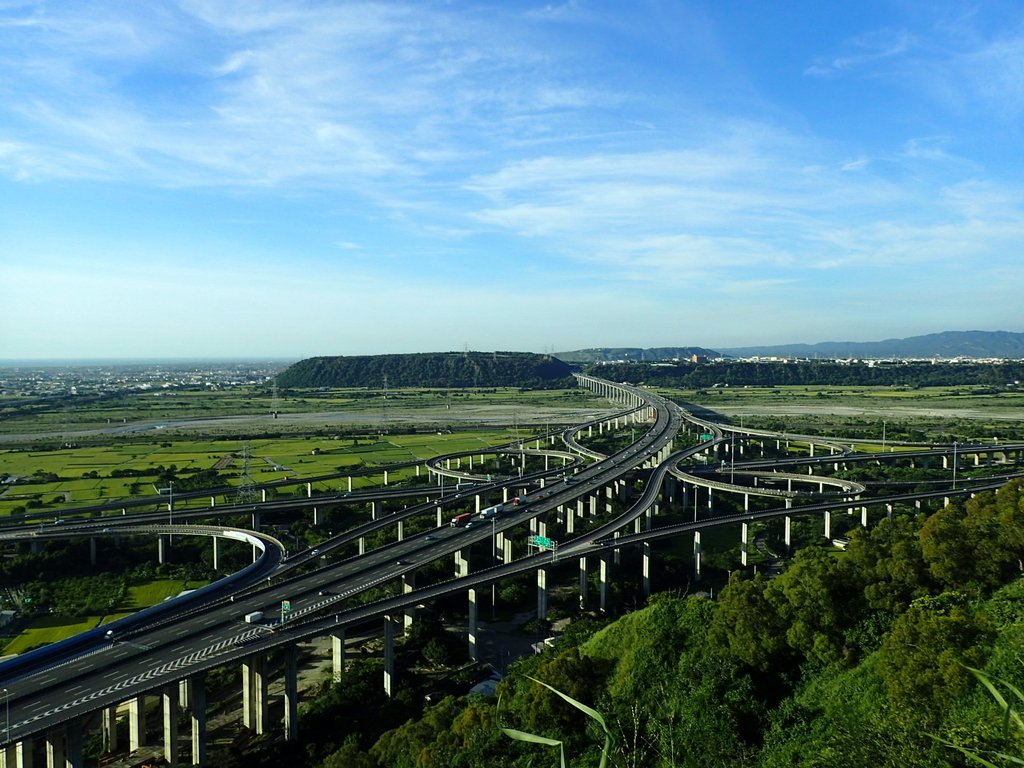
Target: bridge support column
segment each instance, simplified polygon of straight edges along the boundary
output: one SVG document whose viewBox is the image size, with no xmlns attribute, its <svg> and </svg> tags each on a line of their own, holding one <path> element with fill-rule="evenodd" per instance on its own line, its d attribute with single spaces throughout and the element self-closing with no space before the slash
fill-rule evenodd
<svg viewBox="0 0 1024 768">
<path fill-rule="evenodd" d="M 382 504 L 380 500 L 372 500 L 371 503 L 371 520 L 375 521 L 379 519 L 381 515 L 382 511 Z"/>
<path fill-rule="evenodd" d="M 30 740 L 24 740 L 8 745 L 0 754 L 2 768 L 33 768 L 33 742 Z"/>
<path fill-rule="evenodd" d="M 589 587 L 587 569 L 587 558 L 582 556 L 579 560 L 579 592 L 580 610 L 585 609 L 588 599 L 588 589 Z"/>
<path fill-rule="evenodd" d="M 893 514 L 893 503 L 886 503 L 886 517 L 891 521 Z"/>
<path fill-rule="evenodd" d="M 141 695 L 128 701 L 129 743 L 129 751 L 132 752 L 136 751 L 142 746 L 146 744 L 145 712 L 145 706 L 144 697 Z"/>
<path fill-rule="evenodd" d="M 694 531 L 693 548 L 693 556 L 694 578 L 695 581 L 701 581 L 701 561 L 702 553 L 701 532 L 698 530 Z"/>
<path fill-rule="evenodd" d="M 645 597 L 650 597 L 651 591 L 651 578 L 650 574 L 651 568 L 651 546 L 649 541 L 644 541 L 642 551 L 642 581 L 643 593 Z"/>
<path fill-rule="evenodd" d="M 165 564 L 169 548 L 169 537 L 165 535 L 157 535 L 158 551 L 158 564 Z"/>
<path fill-rule="evenodd" d="M 243 723 L 245 727 L 261 735 L 266 733 L 268 700 L 267 681 L 265 670 L 265 658 L 260 655 L 251 657 L 243 665 L 242 681 L 243 685 Z"/>
<path fill-rule="evenodd" d="M 108 754 L 117 750 L 118 745 L 117 732 L 117 705 L 103 708 L 100 714 L 101 722 L 101 729 L 103 748 L 103 753 Z"/>
<path fill-rule="evenodd" d="M 178 762 L 178 690 L 176 683 L 163 688 L 161 695 L 163 730 L 164 759 L 171 766 L 176 766 Z"/>
<path fill-rule="evenodd" d="M 252 530 L 258 532 L 262 529 L 260 527 L 261 521 L 261 517 L 260 512 L 257 510 L 252 512 Z M 265 489 L 264 492 L 265 495 Z"/>
<path fill-rule="evenodd" d="M 218 536 L 212 536 L 212 567 L 215 572 L 220 570 L 219 560 L 220 558 L 220 540 Z"/>
<path fill-rule="evenodd" d="M 748 563 L 749 532 L 748 523 L 743 521 L 741 524 L 741 545 L 740 549 L 741 561 L 742 566 L 746 567 Z"/>
<path fill-rule="evenodd" d="M 547 568 L 542 567 L 537 569 L 537 615 L 538 619 L 546 619 L 548 606 L 547 572 Z"/>
<path fill-rule="evenodd" d="M 593 495 L 589 497 L 590 506 L 589 515 L 592 519 L 597 516 L 598 499 L 597 495 Z"/>
<path fill-rule="evenodd" d="M 314 506 L 312 512 L 313 510 L 313 524 L 315 527 L 319 527 L 323 525 L 323 514 L 321 511 L 319 506 Z"/>
<path fill-rule="evenodd" d="M 389 698 L 393 696 L 394 692 L 395 665 L 394 646 L 394 623 L 390 615 L 384 615 L 384 691 Z"/>
<path fill-rule="evenodd" d="M 440 528 L 443 524 L 443 511 L 441 506 L 436 506 L 436 527 Z"/>
<path fill-rule="evenodd" d="M 831 513 L 827 509 L 824 513 L 824 537 L 827 539 L 831 539 Z"/>
<path fill-rule="evenodd" d="M 612 555 L 613 559 L 613 563 L 617 566 L 621 564 L 621 550 L 618 546 L 614 547 Z M 613 533 L 613 539 L 617 541 L 620 537 L 620 532 L 617 531 Z"/>
<path fill-rule="evenodd" d="M 404 538 L 404 520 L 397 520 L 397 541 L 402 541 Z"/>
<path fill-rule="evenodd" d="M 403 594 L 409 594 L 415 590 L 416 578 L 415 572 L 411 571 L 402 575 L 402 582 Z M 404 633 L 408 634 L 415 620 L 416 614 L 416 608 L 414 605 L 406 608 L 404 612 L 403 627 Z"/>
<path fill-rule="evenodd" d="M 47 768 L 65 768 L 66 762 L 64 747 L 64 739 L 65 733 L 63 728 L 48 731 L 44 737 L 44 744 Z"/>
<path fill-rule="evenodd" d="M 192 677 L 188 681 L 190 705 L 191 744 L 192 762 L 193 766 L 204 766 L 206 762 L 206 734 L 207 726 L 205 673 L 201 673 Z"/>
<path fill-rule="evenodd" d="M 574 533 L 574 529 L 575 515 L 572 509 L 570 508 L 566 510 L 565 521 L 566 529 L 566 533 L 570 535 Z"/>
<path fill-rule="evenodd" d="M 609 566 L 608 555 L 603 553 L 599 561 L 600 604 L 601 613 L 607 611 L 608 591 L 608 570 Z"/>
<path fill-rule="evenodd" d="M 295 742 L 298 738 L 298 645 L 292 644 L 285 649 L 284 660 L 284 736 L 286 741 Z"/>
<path fill-rule="evenodd" d="M 345 669 L 345 629 L 337 629 L 331 634 L 332 658 L 332 669 L 333 681 L 339 682 Z"/>
<path fill-rule="evenodd" d="M 866 530 L 868 527 L 868 507 L 864 505 L 861 509 L 861 524 Z"/>
<path fill-rule="evenodd" d="M 784 543 L 788 554 L 791 549 L 791 517 L 788 515 L 784 517 Z"/>
<path fill-rule="evenodd" d="M 468 603 L 467 622 L 467 641 L 469 658 L 473 661 L 478 661 L 478 595 L 476 589 L 471 588 L 467 590 Z"/>
<path fill-rule="evenodd" d="M 89 547 L 90 565 L 95 567 L 97 563 L 97 541 L 96 537 L 89 537 Z"/>
<path fill-rule="evenodd" d="M 469 559 L 469 551 L 460 549 L 454 553 L 455 569 L 455 577 L 457 578 L 469 575 L 470 564 Z"/>
</svg>

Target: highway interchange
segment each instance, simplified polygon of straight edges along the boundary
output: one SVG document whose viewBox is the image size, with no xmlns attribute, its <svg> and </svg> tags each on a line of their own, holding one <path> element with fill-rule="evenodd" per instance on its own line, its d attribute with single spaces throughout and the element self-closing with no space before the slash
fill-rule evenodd
<svg viewBox="0 0 1024 768">
<path fill-rule="evenodd" d="M 257 654 L 392 616 L 429 601 L 541 569 L 554 560 L 606 557 L 608 550 L 689 534 L 708 527 L 795 515 L 819 515 L 832 509 L 905 503 L 998 487 L 1004 479 L 895 496 L 860 497 L 864 486 L 837 488 L 792 508 L 771 508 L 652 528 L 651 511 L 664 493 L 666 477 L 720 489 L 732 484 L 706 470 L 691 475 L 695 454 L 718 455 L 736 436 L 649 391 L 581 377 L 581 385 L 595 386 L 617 402 L 621 409 L 560 434 L 563 447 L 529 451 L 549 454 L 544 470 L 497 478 L 457 490 L 451 487 L 470 474 L 450 467 L 451 456 L 435 458 L 426 464 L 437 485 L 403 488 L 399 486 L 366 493 L 325 495 L 256 505 L 255 511 L 367 502 L 404 495 L 423 501 L 340 533 L 312 550 L 289 552 L 284 543 L 265 533 L 220 527 L 213 515 L 237 515 L 242 507 L 180 508 L 168 527 L 166 510 L 102 516 L 101 506 L 80 509 L 61 526 L 9 525 L 0 530 L 0 539 L 44 539 L 48 537 L 109 537 L 131 535 L 228 536 L 252 544 L 261 554 L 251 566 L 204 589 L 169 602 L 145 614 L 106 627 L 0 665 L 0 683 L 7 715 L 3 745 L 21 741 L 219 666 L 239 663 Z M 352 597 L 412 576 L 422 564 L 451 557 L 498 534 L 521 536 L 528 522 L 571 513 L 580 499 L 599 498 L 602 513 L 607 489 L 620 487 L 626 477 L 645 479 L 642 494 L 617 516 L 605 516 L 584 535 L 559 542 L 558 549 L 466 571 L 450 579 L 361 605 Z M 818 440 L 829 455 L 737 462 L 731 454 L 731 470 L 747 482 L 746 473 L 828 466 L 837 462 L 879 461 L 879 454 L 864 455 Z M 348 543 L 417 515 L 436 516 L 439 526 L 354 557 L 334 557 Z M 621 421 L 642 428 L 634 443 L 608 457 L 593 452 L 576 441 L 596 424 Z M 445 507 L 478 496 L 488 504 L 506 500 L 498 517 L 466 527 L 450 527 Z M 678 451 L 672 445 L 684 429 L 695 430 L 705 438 Z M 1018 465 L 1024 445 L 999 445 L 1004 461 L 1015 455 Z M 948 455 L 948 446 L 915 451 L 918 459 Z M 996 453 L 990 446 L 959 447 L 963 456 Z M 523 462 L 523 447 L 510 444 L 486 453 L 506 452 Z M 244 615 L 261 611 L 268 620 L 257 625 L 244 622 Z M 287 600 L 292 608 L 281 623 L 280 605 Z M 447 493 L 441 496 L 442 477 L 448 477 Z"/>
</svg>

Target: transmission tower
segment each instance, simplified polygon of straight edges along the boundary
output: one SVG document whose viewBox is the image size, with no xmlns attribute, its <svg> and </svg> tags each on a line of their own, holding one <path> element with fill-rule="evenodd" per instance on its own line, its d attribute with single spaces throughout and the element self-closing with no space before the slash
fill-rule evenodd
<svg viewBox="0 0 1024 768">
<path fill-rule="evenodd" d="M 253 503 L 258 500 L 258 495 L 256 485 L 251 474 L 250 442 L 246 442 L 243 447 L 243 464 L 242 471 L 236 496 L 236 504 L 240 505 Z"/>
</svg>

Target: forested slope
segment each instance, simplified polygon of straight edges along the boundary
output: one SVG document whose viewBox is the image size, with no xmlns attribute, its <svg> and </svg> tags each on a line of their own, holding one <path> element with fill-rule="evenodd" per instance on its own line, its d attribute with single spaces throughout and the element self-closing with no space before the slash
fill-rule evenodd
<svg viewBox="0 0 1024 768">
<path fill-rule="evenodd" d="M 855 531 L 847 553 L 817 547 L 803 550 L 778 578 L 733 578 L 717 600 L 664 594 L 653 597 L 648 606 L 594 632 L 594 621 L 579 621 L 558 647 L 514 664 L 496 699 L 448 699 L 383 734 L 370 727 L 358 733 L 330 735 L 340 750 L 320 762 L 325 767 L 485 768 L 558 764 L 556 749 L 509 740 L 496 726 L 508 726 L 564 741 L 572 767 L 598 765 L 603 737 L 586 716 L 527 677 L 542 680 L 602 712 L 615 737 L 609 765 L 635 767 L 841 766 L 847 768 L 966 766 L 973 763 L 946 742 L 970 749 L 1024 753 L 1024 745 L 1013 730 L 1003 731 L 999 710 L 966 666 L 975 666 L 1024 688 L 1024 584 L 1020 574 L 1024 551 L 1024 486 L 1017 480 L 995 493 L 985 493 L 926 517 L 885 519 L 869 531 Z"/>
<path fill-rule="evenodd" d="M 860 363 L 845 364 L 827 361 L 779 362 L 745 362 L 735 361 L 700 364 L 651 365 L 642 363 L 596 364 L 585 367 L 585 372 L 609 380 L 651 385 L 687 388 L 703 388 L 717 385 L 740 386 L 827 385 L 870 386 L 874 385 L 941 386 L 972 385 L 1003 386 L 1024 380 L 1024 362 L 996 364 L 970 363 L 952 364 L 908 363 L 871 366 Z"/>
<path fill-rule="evenodd" d="M 554 357 L 520 352 L 457 352 L 366 356 L 315 357 L 296 362 L 277 376 L 278 386 L 294 388 L 329 387 L 365 387 L 377 389 L 385 385 L 392 388 L 415 387 L 507 387 L 540 388 L 574 386 L 570 366 Z"/>
</svg>

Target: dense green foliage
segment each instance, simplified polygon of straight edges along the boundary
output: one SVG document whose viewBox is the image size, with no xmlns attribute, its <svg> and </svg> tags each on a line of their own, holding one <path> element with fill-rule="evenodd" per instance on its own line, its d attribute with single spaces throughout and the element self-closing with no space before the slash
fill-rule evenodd
<svg viewBox="0 0 1024 768">
<path fill-rule="evenodd" d="M 572 386 L 571 369 L 566 363 L 552 357 L 527 353 L 507 352 L 482 353 L 478 352 L 459 353 L 432 353 L 339 357 L 314 357 L 295 363 L 277 376 L 278 386 L 294 388 L 333 387 L 363 387 L 379 389 L 387 382 L 387 387 L 499 387 L 548 388 Z"/>
<path fill-rule="evenodd" d="M 565 742 L 572 767 L 597 766 L 605 736 L 585 714 L 530 679 L 541 680 L 602 713 L 614 735 L 608 765 L 662 768 L 673 766 L 842 766 L 846 768 L 963 766 L 970 764 L 961 749 L 1024 755 L 1020 734 L 1002 729 L 999 710 L 966 666 L 972 666 L 1019 687 L 1024 683 L 1024 578 L 1024 484 L 1016 482 L 927 517 L 886 519 L 872 530 L 855 532 L 847 552 L 807 547 L 778 577 L 746 579 L 736 573 L 715 603 L 702 597 L 654 596 L 646 607 L 605 626 L 586 621 L 542 655 L 518 661 L 499 688 L 500 700 L 449 698 L 396 727 L 355 734 L 321 765 L 404 766 L 419 768 L 557 765 L 557 754 L 546 748 L 503 737 L 498 724 Z"/>
<path fill-rule="evenodd" d="M 953 386 L 962 385 L 1000 387 L 1024 379 L 1024 362 L 993 364 L 972 363 L 954 364 L 905 363 L 873 366 L 859 363 L 847 364 L 828 361 L 806 361 L 802 362 L 717 362 L 705 365 L 685 363 L 670 365 L 652 365 L 641 363 L 609 364 L 587 366 L 586 372 L 606 379 L 657 386 L 684 388 L 703 388 L 717 385 L 742 386 L 823 385 L 862 386 Z"/>
</svg>

